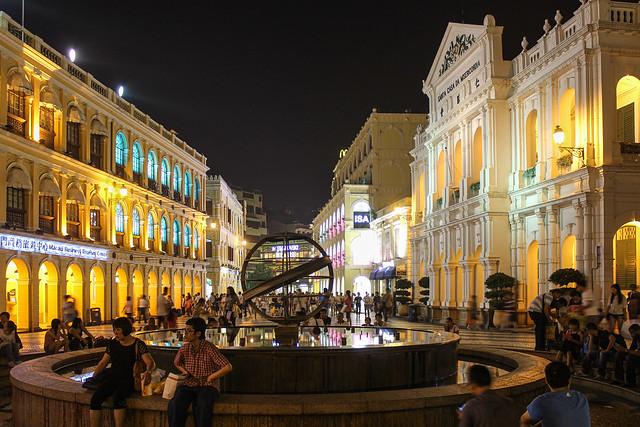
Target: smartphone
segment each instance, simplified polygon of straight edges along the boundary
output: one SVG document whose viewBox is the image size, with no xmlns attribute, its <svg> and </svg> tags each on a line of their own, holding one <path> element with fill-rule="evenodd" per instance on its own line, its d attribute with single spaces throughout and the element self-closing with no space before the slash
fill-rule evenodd
<svg viewBox="0 0 640 427">
<path fill-rule="evenodd" d="M 462 404 L 460 407 L 456 408 L 458 409 L 458 411 L 462 412 L 462 411 L 466 405 L 466 403 Z"/>
</svg>

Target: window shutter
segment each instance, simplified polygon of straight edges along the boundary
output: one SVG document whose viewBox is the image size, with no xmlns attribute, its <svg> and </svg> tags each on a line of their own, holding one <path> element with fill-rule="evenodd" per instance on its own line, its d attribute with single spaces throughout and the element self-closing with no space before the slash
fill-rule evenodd
<svg viewBox="0 0 640 427">
<path fill-rule="evenodd" d="M 634 102 L 627 105 L 618 109 L 617 112 L 617 138 L 618 142 L 635 143 L 634 109 Z"/>
</svg>

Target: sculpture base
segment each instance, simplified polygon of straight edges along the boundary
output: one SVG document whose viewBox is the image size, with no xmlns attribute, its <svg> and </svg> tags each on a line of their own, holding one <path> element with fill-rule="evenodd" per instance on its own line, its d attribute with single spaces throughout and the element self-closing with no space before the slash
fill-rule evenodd
<svg viewBox="0 0 640 427">
<path fill-rule="evenodd" d="M 299 329 L 297 325 L 291 325 L 287 326 L 279 326 L 274 329 L 275 335 L 275 339 L 279 346 L 290 347 L 295 347 L 298 341 L 298 337 Z"/>
</svg>

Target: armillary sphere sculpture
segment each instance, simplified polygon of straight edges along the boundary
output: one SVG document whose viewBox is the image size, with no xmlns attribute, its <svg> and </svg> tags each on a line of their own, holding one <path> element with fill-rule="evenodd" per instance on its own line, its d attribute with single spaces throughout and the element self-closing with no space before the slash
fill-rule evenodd
<svg viewBox="0 0 640 427">
<path fill-rule="evenodd" d="M 241 273 L 241 282 L 244 298 L 256 312 L 268 319 L 281 325 L 293 325 L 310 318 L 320 311 L 323 305 L 327 303 L 333 287 L 333 271 L 331 259 L 319 244 L 306 235 L 290 233 L 270 235 L 259 242 L 247 253 Z M 315 301 L 315 307 L 311 306 Z"/>
</svg>

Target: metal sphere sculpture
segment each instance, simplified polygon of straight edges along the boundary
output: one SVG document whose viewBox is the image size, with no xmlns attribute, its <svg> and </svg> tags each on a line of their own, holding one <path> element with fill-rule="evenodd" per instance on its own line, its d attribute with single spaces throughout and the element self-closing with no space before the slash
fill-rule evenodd
<svg viewBox="0 0 640 427">
<path fill-rule="evenodd" d="M 333 271 L 331 259 L 319 244 L 306 235 L 291 233 L 282 233 L 268 236 L 259 241 L 246 255 L 241 272 L 241 282 L 244 300 L 249 303 L 255 312 L 272 321 L 282 325 L 296 324 L 312 317 L 327 303 L 333 288 Z M 313 298 L 317 303 L 313 310 L 306 310 Z M 296 307 L 304 309 L 296 311 Z"/>
</svg>

